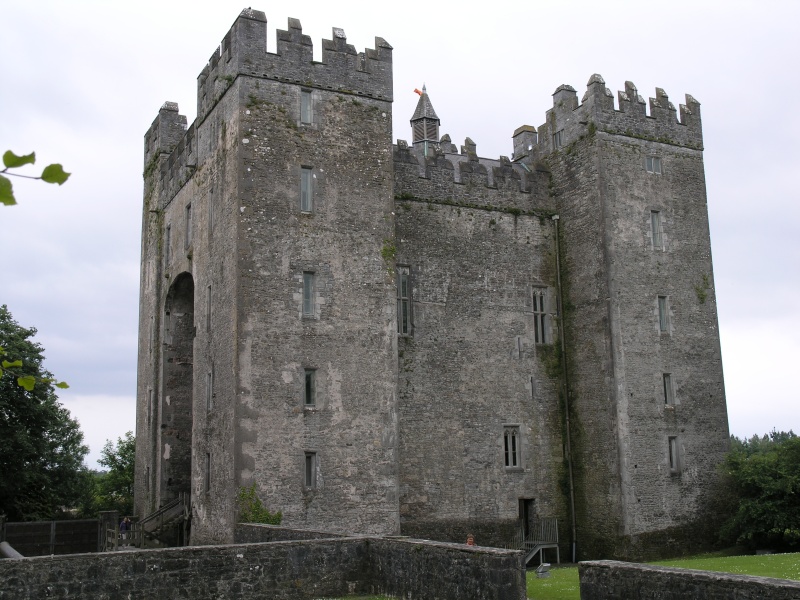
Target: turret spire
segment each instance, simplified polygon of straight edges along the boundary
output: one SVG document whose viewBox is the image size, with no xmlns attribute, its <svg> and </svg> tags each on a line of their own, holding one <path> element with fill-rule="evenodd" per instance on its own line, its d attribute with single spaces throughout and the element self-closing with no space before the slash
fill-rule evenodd
<svg viewBox="0 0 800 600">
<path fill-rule="evenodd" d="M 424 142 L 438 142 L 439 135 L 439 125 L 440 121 L 434 109 L 427 93 L 426 86 L 423 85 L 422 91 L 415 90 L 420 96 L 416 109 L 410 121 L 412 128 L 413 144 Z"/>
</svg>

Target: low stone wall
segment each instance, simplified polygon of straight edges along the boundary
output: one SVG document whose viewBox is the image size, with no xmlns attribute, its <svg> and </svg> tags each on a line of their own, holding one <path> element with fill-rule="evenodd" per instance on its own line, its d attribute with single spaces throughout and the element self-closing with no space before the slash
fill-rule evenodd
<svg viewBox="0 0 800 600">
<path fill-rule="evenodd" d="M 432 600 L 446 598 L 485 600 L 525 600 L 525 576 L 520 552 L 452 544 L 363 536 L 345 538 L 177 548 L 0 560 L 0 600 L 31 600 L 50 597 L 81 600 L 190 598 L 194 600 L 271 598 L 285 600 L 340 597 L 357 594 L 388 594 L 409 599 Z"/>
<path fill-rule="evenodd" d="M 684 600 L 688 598 L 702 598 L 706 600 L 762 600 L 766 598 L 773 600 L 797 600 L 800 596 L 800 581 L 793 581 L 713 572 L 609 561 L 579 562 L 581 600 L 616 600 L 622 598 L 626 600 Z"/>
<path fill-rule="evenodd" d="M 446 599 L 461 600 L 469 598 L 489 600 L 526 600 L 526 573 L 521 552 L 487 547 L 407 539 L 394 539 L 382 538 L 371 541 L 371 561 L 377 577 L 382 583 L 380 592 L 398 598 L 423 599 Z"/>
</svg>

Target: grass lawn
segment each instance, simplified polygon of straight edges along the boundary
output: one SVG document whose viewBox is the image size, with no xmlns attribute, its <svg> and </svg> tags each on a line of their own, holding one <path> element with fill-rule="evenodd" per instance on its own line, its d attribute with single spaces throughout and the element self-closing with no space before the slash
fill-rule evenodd
<svg viewBox="0 0 800 600">
<path fill-rule="evenodd" d="M 656 565 L 723 572 L 736 574 L 772 577 L 782 579 L 800 580 L 800 553 L 753 556 L 731 556 L 707 555 L 650 563 Z M 551 566 L 551 578 L 537 579 L 535 571 L 529 571 L 527 575 L 527 597 L 533 600 L 580 600 L 578 569 L 574 566 L 566 567 Z"/>
</svg>

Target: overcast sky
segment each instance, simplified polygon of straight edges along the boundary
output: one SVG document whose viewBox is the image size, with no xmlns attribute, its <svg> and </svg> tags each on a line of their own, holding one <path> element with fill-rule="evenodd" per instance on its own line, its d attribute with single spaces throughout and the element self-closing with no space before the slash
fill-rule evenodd
<svg viewBox="0 0 800 600">
<path fill-rule="evenodd" d="M 253 5 L 268 17 L 268 50 L 275 50 L 275 29 L 287 29 L 287 17 L 297 17 L 314 44 L 315 59 L 321 59 L 321 40 L 339 26 L 358 51 L 374 47 L 374 36 L 384 37 L 394 48 L 394 137 L 411 140 L 409 121 L 418 98 L 412 91 L 425 83 L 444 132 L 459 146 L 469 135 L 483 157 L 511 156 L 513 130 L 523 124 L 542 125 L 556 88 L 565 82 L 576 88 L 580 99 L 591 74 L 600 73 L 614 94 L 630 79 L 646 99 L 663 87 L 677 106 L 689 92 L 702 104 L 706 172 L 714 268 L 731 433 L 741 437 L 776 429 L 800 431 L 800 415 L 794 370 L 800 357 L 800 185 L 800 113 L 794 105 L 800 95 L 797 65 L 800 58 L 800 1 L 736 2 L 509 1 L 502 3 L 401 2 L 391 3 L 304 0 Z M 60 161 L 73 175 L 63 187 L 14 179 L 19 206 L 0 209 L 1 299 L 21 325 L 38 327 L 49 369 L 72 386 L 59 397 L 80 423 L 91 450 L 87 463 L 93 467 L 104 442 L 135 429 L 135 406 L 143 136 L 165 100 L 176 101 L 190 122 L 196 117 L 196 78 L 244 5 L 228 0 L 141 0 L 134 2 L 41 0 L 28 2 L 0 1 L 4 31 L 0 39 L 0 151 L 37 152 L 37 166 Z"/>
</svg>

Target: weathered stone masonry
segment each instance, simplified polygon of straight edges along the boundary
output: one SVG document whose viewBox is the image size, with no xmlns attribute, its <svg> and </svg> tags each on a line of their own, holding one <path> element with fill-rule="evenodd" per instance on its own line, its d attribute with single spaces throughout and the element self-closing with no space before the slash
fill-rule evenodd
<svg viewBox="0 0 800 600">
<path fill-rule="evenodd" d="M 665 554 L 697 514 L 727 444 L 727 425 L 706 207 L 699 105 L 691 96 L 677 112 L 661 89 L 647 108 L 630 81 L 616 103 L 599 74 L 592 77 L 582 103 L 569 85 L 558 88 L 544 125 L 514 131 L 512 158 L 482 159 L 469 137 L 460 149 L 445 135 L 425 89 L 412 119 L 413 139 L 392 144 L 392 47 L 381 38 L 358 54 L 338 28 L 323 44 L 322 62 L 313 62 L 311 41 L 294 18 L 277 36 L 277 54 L 266 53 L 266 18 L 260 11 L 244 10 L 198 77 L 198 117 L 188 128 L 176 105 L 167 102 L 146 134 L 137 431 L 136 511 L 144 515 L 183 491 L 192 497 L 192 543 L 230 542 L 233 538 L 236 490 L 253 483 L 269 508 L 283 511 L 285 525 L 358 533 L 395 533 L 459 542 L 473 532 L 483 544 L 502 544 L 543 516 L 558 516 L 565 552 L 572 537 L 573 503 L 578 557 Z"/>
</svg>

